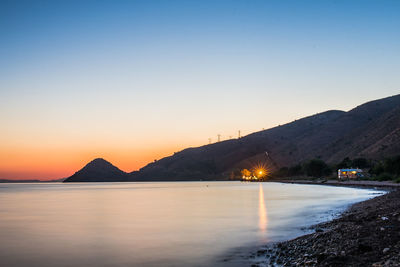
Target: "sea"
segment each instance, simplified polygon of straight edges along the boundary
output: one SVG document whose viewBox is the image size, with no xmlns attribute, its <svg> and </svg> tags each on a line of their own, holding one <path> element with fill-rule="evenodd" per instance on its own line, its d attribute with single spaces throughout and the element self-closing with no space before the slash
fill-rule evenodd
<svg viewBox="0 0 400 267">
<path fill-rule="evenodd" d="M 90 267 L 121 266 L 246 266 L 246 255 L 258 247 L 269 243 L 291 239 L 312 231 L 310 226 L 332 219 L 354 203 L 369 199 L 384 193 L 378 190 L 316 185 L 305 185 L 267 182 L 263 183 L 225 182 L 202 182 L 75 183 L 62 183 L 0 184 L 0 266 L 86 266 Z"/>
</svg>

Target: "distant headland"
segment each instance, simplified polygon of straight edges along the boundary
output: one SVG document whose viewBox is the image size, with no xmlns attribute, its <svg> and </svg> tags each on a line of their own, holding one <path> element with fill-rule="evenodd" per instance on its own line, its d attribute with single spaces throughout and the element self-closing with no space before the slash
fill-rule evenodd
<svg viewBox="0 0 400 267">
<path fill-rule="evenodd" d="M 332 164 L 336 164 L 347 158 L 365 158 L 369 160 L 379 160 L 397 155 L 400 150 L 400 95 L 396 95 L 363 104 L 349 111 L 330 110 L 297 120 L 290 123 L 250 134 L 241 138 L 229 140 L 194 148 L 188 148 L 169 156 L 149 164 L 137 171 L 126 173 L 104 159 L 99 158 L 92 161 L 76 173 L 64 180 L 64 182 L 112 182 L 135 181 L 179 181 L 202 180 L 227 180 L 240 178 L 242 169 L 251 167 L 263 161 L 270 172 L 277 171 L 281 168 L 303 163 L 309 160 L 316 159 Z M 266 151 L 270 157 L 265 159 Z"/>
</svg>

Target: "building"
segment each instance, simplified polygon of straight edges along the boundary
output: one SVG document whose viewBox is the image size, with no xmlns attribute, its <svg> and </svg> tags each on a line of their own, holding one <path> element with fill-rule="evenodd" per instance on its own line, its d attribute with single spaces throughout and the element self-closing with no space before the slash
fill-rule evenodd
<svg viewBox="0 0 400 267">
<path fill-rule="evenodd" d="M 364 177 L 363 171 L 364 170 L 356 168 L 358 169 L 339 169 L 338 172 L 338 178 L 341 179 L 353 179 L 357 178 Z"/>
</svg>

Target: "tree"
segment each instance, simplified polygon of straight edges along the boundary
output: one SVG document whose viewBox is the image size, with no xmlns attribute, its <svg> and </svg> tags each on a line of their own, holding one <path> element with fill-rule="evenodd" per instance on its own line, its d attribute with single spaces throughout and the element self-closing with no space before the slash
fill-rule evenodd
<svg viewBox="0 0 400 267">
<path fill-rule="evenodd" d="M 369 161 L 365 158 L 356 158 L 352 160 L 352 166 L 355 167 L 359 168 L 363 169 L 361 168 L 366 168 L 370 167 L 370 165 Z"/>
<path fill-rule="evenodd" d="M 369 173 L 376 175 L 379 175 L 385 171 L 382 162 L 378 162 L 374 164 L 369 171 Z"/>
<path fill-rule="evenodd" d="M 337 169 L 349 168 L 352 167 L 352 163 L 354 163 L 349 159 L 351 158 L 347 157 L 345 158 L 337 165 Z"/>
<path fill-rule="evenodd" d="M 247 177 L 251 176 L 251 172 L 247 169 L 243 169 L 241 172 L 242 176 Z"/>
<path fill-rule="evenodd" d="M 331 170 L 327 164 L 322 160 L 318 159 L 313 159 L 303 165 L 304 170 L 307 176 L 316 177 L 326 176 L 331 174 Z"/>
<path fill-rule="evenodd" d="M 390 158 L 386 158 L 383 163 L 384 169 L 385 172 L 397 175 L 400 175 L 400 155 Z"/>
</svg>

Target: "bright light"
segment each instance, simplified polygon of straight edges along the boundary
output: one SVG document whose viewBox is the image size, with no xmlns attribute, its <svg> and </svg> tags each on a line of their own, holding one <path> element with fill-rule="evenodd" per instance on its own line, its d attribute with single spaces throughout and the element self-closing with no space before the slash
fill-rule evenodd
<svg viewBox="0 0 400 267">
<path fill-rule="evenodd" d="M 265 177 L 267 173 L 266 169 L 262 166 L 257 166 L 254 171 L 254 176 L 259 179 L 264 177 L 264 175 Z"/>
<path fill-rule="evenodd" d="M 248 180 L 259 181 L 264 180 L 265 177 L 269 175 L 269 171 L 268 167 L 264 164 L 259 164 L 261 163 L 254 165 L 252 169 L 251 167 L 251 171 L 247 169 L 243 169 L 241 172 L 243 181 L 244 180 Z"/>
</svg>

